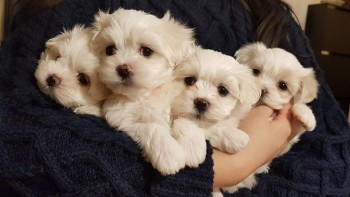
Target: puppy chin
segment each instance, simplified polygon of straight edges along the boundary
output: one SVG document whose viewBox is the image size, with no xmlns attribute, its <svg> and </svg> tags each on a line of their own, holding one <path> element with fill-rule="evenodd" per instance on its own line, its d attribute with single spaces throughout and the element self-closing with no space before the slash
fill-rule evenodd
<svg viewBox="0 0 350 197">
<path fill-rule="evenodd" d="M 196 113 L 192 115 L 192 120 L 196 122 L 197 122 L 198 125 L 203 128 L 208 127 L 215 124 L 220 122 L 222 120 L 219 120 L 215 117 L 208 115 L 210 114 L 204 113 Z"/>
<path fill-rule="evenodd" d="M 76 89 L 72 88 L 55 88 L 57 89 L 53 90 L 51 95 L 49 96 L 57 102 L 68 108 L 73 108 L 91 103 L 92 103 L 91 98 L 87 97 L 84 98 L 83 94 Z"/>
<path fill-rule="evenodd" d="M 274 98 L 273 96 L 270 96 L 266 95 L 268 96 L 263 96 L 259 102 L 260 103 L 262 103 L 272 108 L 272 109 L 279 110 L 283 108 L 283 104 L 289 103 L 287 102 L 289 101 L 284 101 L 281 99 Z"/>
<path fill-rule="evenodd" d="M 283 105 L 283 104 L 280 103 L 282 102 L 275 101 L 269 98 L 264 98 L 261 100 L 261 104 L 262 103 L 268 106 L 273 109 L 278 110 L 282 109 Z"/>
<path fill-rule="evenodd" d="M 150 91 L 148 89 L 136 87 L 131 85 L 119 85 L 112 89 L 114 93 L 123 95 L 131 99 L 143 98 L 141 97 L 146 96 L 147 96 Z"/>
</svg>

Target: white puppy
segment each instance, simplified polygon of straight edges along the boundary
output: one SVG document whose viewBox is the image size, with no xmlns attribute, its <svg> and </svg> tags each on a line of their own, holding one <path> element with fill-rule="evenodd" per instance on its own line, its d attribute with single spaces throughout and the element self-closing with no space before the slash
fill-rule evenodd
<svg viewBox="0 0 350 197">
<path fill-rule="evenodd" d="M 106 120 L 111 126 L 127 133 L 132 139 L 138 143 L 143 152 L 145 158 L 158 170 L 164 175 L 174 174 L 185 165 L 184 151 L 176 140 L 171 136 L 170 123 L 170 102 L 173 96 L 173 92 L 170 88 L 173 79 L 172 74 L 174 68 L 194 46 L 193 32 L 170 17 L 169 13 L 165 14 L 163 18 L 159 18 L 141 11 L 120 9 L 111 14 L 100 12 L 96 15 L 94 24 L 95 32 L 93 47 L 101 60 L 102 64 L 99 70 L 100 78 L 114 93 L 106 102 L 103 107 Z"/>
<path fill-rule="evenodd" d="M 92 36 L 92 30 L 78 25 L 69 31 L 65 31 L 59 35 L 47 41 L 45 50 L 41 55 L 38 66 L 35 72 L 35 77 L 40 90 L 47 95 L 65 107 L 73 109 L 75 113 L 85 114 L 89 114 L 98 116 L 102 116 L 102 111 L 101 102 L 108 96 L 109 92 L 108 90 L 100 81 L 97 74 L 97 69 L 99 65 L 98 58 L 91 52 L 90 43 Z"/>
<path fill-rule="evenodd" d="M 177 83 L 182 84 L 183 91 L 174 100 L 172 104 L 172 116 L 174 120 L 173 132 L 175 137 L 186 150 L 186 158 L 188 164 L 193 164 L 198 162 L 206 154 L 200 141 L 205 141 L 205 138 L 209 140 L 212 146 L 222 151 L 229 153 L 235 153 L 245 147 L 249 140 L 249 136 L 244 132 L 238 129 L 239 120 L 244 117 L 254 104 L 259 100 L 261 91 L 259 87 L 255 82 L 250 69 L 246 66 L 240 64 L 232 57 L 211 50 L 198 48 L 194 54 L 180 64 L 176 69 L 174 73 Z M 214 195 L 221 195 L 221 192 L 214 192 Z"/>
<path fill-rule="evenodd" d="M 272 108 L 277 110 L 281 109 L 283 105 L 292 102 L 292 111 L 294 116 L 303 124 L 303 128 L 299 128 L 299 134 L 291 141 L 290 145 L 298 141 L 300 135 L 305 131 L 311 131 L 315 129 L 316 121 L 311 109 L 306 104 L 317 98 L 318 83 L 314 76 L 314 72 L 312 68 L 305 68 L 302 66 L 294 55 L 280 48 L 268 48 L 262 43 L 254 43 L 245 46 L 238 50 L 235 55 L 238 62 L 248 65 L 252 70 L 253 74 L 256 78 L 257 82 L 260 86 L 262 90 L 262 95 L 260 101 Z M 287 147 L 288 151 L 291 146 Z"/>
<path fill-rule="evenodd" d="M 305 104 L 315 99 L 317 95 L 318 84 L 314 76 L 314 72 L 312 68 L 305 68 L 300 64 L 295 56 L 285 50 L 278 48 L 268 48 L 262 43 L 253 43 L 245 46 L 238 50 L 235 55 L 237 61 L 250 67 L 258 85 L 260 86 L 262 93 L 259 104 L 265 104 L 272 108 L 277 110 L 281 109 L 283 105 L 292 102 L 292 111 L 294 116 L 302 122 L 302 126 L 296 121 L 292 123 L 292 127 L 298 131 L 298 135 L 290 141 L 289 145 L 286 148 L 281 154 L 283 154 L 290 150 L 291 146 L 298 141 L 300 136 L 305 130 L 310 131 L 314 130 L 316 123 L 315 118 L 310 108 Z M 239 188 L 245 187 L 250 189 L 255 186 L 256 182 L 255 174 L 260 173 L 267 173 L 269 169 L 269 163 L 261 167 L 243 181 L 231 189 L 230 192 L 234 192 Z"/>
</svg>

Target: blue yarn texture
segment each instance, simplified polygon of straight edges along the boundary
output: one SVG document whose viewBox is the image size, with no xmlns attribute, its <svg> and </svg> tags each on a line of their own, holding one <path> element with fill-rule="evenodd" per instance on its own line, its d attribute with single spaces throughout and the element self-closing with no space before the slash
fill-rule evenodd
<svg viewBox="0 0 350 197">
<path fill-rule="evenodd" d="M 169 9 L 173 16 L 194 29 L 197 41 L 205 48 L 209 48 L 231 55 L 244 44 L 250 42 L 254 31 L 251 19 L 237 1 L 218 0 L 104 0 L 94 1 L 66 0 L 65 2 L 42 13 L 37 18 L 17 20 L 13 31 L 2 44 L 0 52 L 0 196 L 184 196 L 211 196 L 213 179 L 213 162 L 211 158 L 212 149 L 208 143 L 207 157 L 204 163 L 195 169 L 185 168 L 175 175 L 163 177 L 147 163 L 143 159 L 139 148 L 128 136 L 109 127 L 104 120 L 89 115 L 77 115 L 59 105 L 41 93 L 36 84 L 33 74 L 46 41 L 61 32 L 64 28 L 69 29 L 76 24 L 91 24 L 94 15 L 99 9 L 113 11 L 119 7 L 142 10 L 161 17 Z M 350 196 L 350 132 L 349 125 L 344 114 L 340 109 L 333 96 L 314 57 L 307 38 L 296 23 L 291 23 L 288 27 L 292 48 L 302 65 L 315 69 L 320 86 L 318 98 L 310 104 L 317 119 L 317 127 L 314 132 L 305 133 L 297 144 L 285 155 L 276 159 L 272 163 L 270 172 L 259 176 L 259 183 L 252 191 L 243 189 L 234 194 L 225 194 L 225 196 L 323 196 Z"/>
</svg>

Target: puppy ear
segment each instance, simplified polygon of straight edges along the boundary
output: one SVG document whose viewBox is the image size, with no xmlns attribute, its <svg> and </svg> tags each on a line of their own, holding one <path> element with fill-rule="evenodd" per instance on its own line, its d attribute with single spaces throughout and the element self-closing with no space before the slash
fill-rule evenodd
<svg viewBox="0 0 350 197">
<path fill-rule="evenodd" d="M 62 32 L 58 35 L 50 39 L 45 43 L 45 47 L 48 48 L 49 48 L 55 45 L 59 42 L 67 39 L 69 34 L 69 31 L 64 28 L 63 27 L 63 32 Z"/>
<path fill-rule="evenodd" d="M 58 43 L 65 40 L 69 39 L 70 35 L 71 37 L 72 31 L 71 33 L 72 29 L 71 31 L 64 28 L 63 27 L 63 32 L 62 32 L 58 35 L 50 39 L 45 43 L 45 47 L 48 49 L 54 46 Z"/>
<path fill-rule="evenodd" d="M 187 26 L 174 19 L 171 15 L 169 11 L 167 11 L 161 19 L 163 22 L 162 34 L 165 39 L 170 51 L 171 51 L 171 54 L 168 54 L 170 58 L 171 64 L 175 66 L 179 64 L 182 61 L 193 53 L 197 47 L 195 43 L 195 40 L 193 34 L 194 34 L 192 29 L 187 27 Z"/>
<path fill-rule="evenodd" d="M 95 83 L 92 83 L 90 87 L 89 92 L 96 100 L 101 101 L 107 98 L 110 93 L 111 93 L 109 89 L 99 80 L 97 80 L 97 75 L 94 82 Z"/>
<path fill-rule="evenodd" d="M 234 84 L 236 84 L 234 87 L 234 92 L 239 93 L 235 95 L 238 99 L 239 99 L 240 103 L 247 104 L 255 104 L 260 99 L 261 93 L 261 89 L 255 81 L 253 75 L 251 75 L 250 69 L 243 65 L 239 65 L 242 67 L 241 71 L 236 74 L 235 75 Z"/>
<path fill-rule="evenodd" d="M 265 51 L 267 48 L 264 43 L 260 42 L 256 42 L 256 43 L 246 45 L 242 47 L 237 51 L 236 51 L 235 55 L 234 55 L 237 61 L 242 64 L 246 64 L 253 58 L 263 51 Z"/>
<path fill-rule="evenodd" d="M 107 12 L 105 12 L 101 10 L 99 10 L 99 12 L 95 15 L 95 19 L 93 23 L 93 25 L 95 32 L 96 33 L 100 31 L 110 24 L 110 22 L 111 18 L 109 13 Z"/>
<path fill-rule="evenodd" d="M 45 43 L 45 47 L 48 48 L 49 48 L 56 45 L 57 43 L 72 39 L 70 38 L 72 37 L 76 37 L 76 35 L 82 35 L 86 33 L 87 33 L 89 28 L 86 28 L 84 25 L 80 24 L 76 24 L 72 29 L 68 30 L 64 28 L 63 27 L 63 32 L 62 32 L 58 35 L 50 39 Z"/>
<path fill-rule="evenodd" d="M 98 54 L 101 52 L 99 48 L 100 45 L 98 43 L 102 42 L 100 41 L 102 40 L 98 39 L 100 32 L 110 24 L 112 19 L 111 14 L 108 13 L 101 10 L 99 10 L 99 12 L 95 15 L 95 19 L 92 25 L 92 30 L 91 32 L 92 36 L 90 46 L 94 53 Z"/>
<path fill-rule="evenodd" d="M 60 42 L 57 40 L 59 39 L 54 38 L 50 39 L 45 43 L 45 48 L 47 49 L 49 49 L 53 46 L 57 44 L 55 43 Z"/>
<path fill-rule="evenodd" d="M 163 15 L 162 19 L 167 21 L 172 20 L 171 14 L 169 10 L 168 9 L 164 15 Z"/>
<path fill-rule="evenodd" d="M 299 102 L 308 103 L 315 99 L 317 96 L 318 87 L 318 83 L 314 75 L 314 72 L 312 68 L 303 68 L 303 77 L 301 81 L 300 88 L 295 97 L 295 102 Z"/>
<path fill-rule="evenodd" d="M 239 85 L 240 92 L 239 99 L 241 103 L 252 104 L 253 104 L 257 103 L 261 95 L 261 90 L 253 80 L 242 79 L 244 80 L 240 80 Z"/>
</svg>

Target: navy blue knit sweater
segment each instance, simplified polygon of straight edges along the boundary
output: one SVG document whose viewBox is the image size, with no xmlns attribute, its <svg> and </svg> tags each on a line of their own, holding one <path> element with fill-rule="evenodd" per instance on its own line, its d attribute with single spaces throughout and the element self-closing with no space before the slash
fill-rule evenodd
<svg viewBox="0 0 350 197">
<path fill-rule="evenodd" d="M 229 1 L 225 0 L 107 0 L 94 1 L 66 0 L 63 4 L 44 12 L 37 18 L 17 21 L 15 29 L 2 45 L 0 53 L 0 196 L 185 196 L 211 196 L 213 176 L 211 153 L 212 147 L 208 146 L 207 160 L 198 168 L 194 169 L 187 168 L 172 176 L 163 177 L 144 160 L 137 145 L 127 135 L 112 130 L 102 119 L 85 115 L 78 115 L 54 102 L 39 91 L 33 75 L 40 54 L 44 49 L 44 42 L 61 32 L 64 27 L 68 29 L 77 23 L 90 24 L 98 9 L 113 11 L 119 7 L 141 9 L 161 17 L 168 8 L 174 16 L 191 27 L 195 28 L 197 41 L 204 47 L 213 49 L 231 55 L 251 38 L 254 31 L 250 17 L 239 4 L 231 6 L 227 5 Z M 298 58 L 305 67 L 311 67 L 315 69 L 320 86 L 318 99 L 311 103 L 318 124 L 315 131 L 303 135 L 300 142 L 287 154 L 273 161 L 270 173 L 259 176 L 259 184 L 251 191 L 242 189 L 234 195 L 243 196 L 350 196 L 350 129 L 345 117 L 332 95 L 314 58 L 307 39 L 299 27 L 294 23 L 288 26 L 293 51 L 297 54 L 304 54 Z"/>
</svg>

